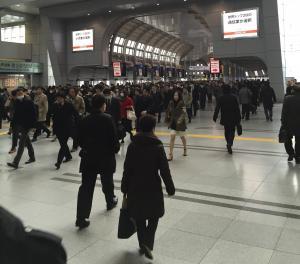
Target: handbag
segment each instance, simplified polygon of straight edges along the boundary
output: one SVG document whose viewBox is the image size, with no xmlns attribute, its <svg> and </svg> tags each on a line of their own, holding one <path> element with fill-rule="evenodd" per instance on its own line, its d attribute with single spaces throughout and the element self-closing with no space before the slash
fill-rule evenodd
<svg viewBox="0 0 300 264">
<path fill-rule="evenodd" d="M 136 224 L 133 218 L 131 218 L 127 207 L 127 199 L 124 195 L 123 202 L 123 204 L 121 209 L 120 210 L 119 222 L 118 227 L 118 238 L 121 239 L 126 239 L 130 238 L 133 234 L 135 234 L 137 230 L 136 225 Z"/>
<path fill-rule="evenodd" d="M 127 119 L 131 121 L 135 121 L 137 119 L 135 111 L 132 109 L 131 110 L 127 110 Z"/>
<path fill-rule="evenodd" d="M 241 136 L 243 133 L 243 129 L 241 124 L 238 124 L 237 127 L 237 132 L 238 136 Z"/>
<path fill-rule="evenodd" d="M 279 143 L 285 143 L 287 139 L 288 138 L 286 129 L 282 126 L 281 127 L 279 133 Z"/>
</svg>

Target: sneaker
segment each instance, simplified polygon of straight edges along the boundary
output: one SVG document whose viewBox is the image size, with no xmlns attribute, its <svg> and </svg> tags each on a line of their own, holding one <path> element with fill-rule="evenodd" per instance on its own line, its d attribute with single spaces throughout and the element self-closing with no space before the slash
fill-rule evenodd
<svg viewBox="0 0 300 264">
<path fill-rule="evenodd" d="M 79 230 L 85 229 L 85 228 L 89 227 L 90 223 L 90 221 L 85 219 L 83 220 L 76 220 L 75 226 L 79 228 Z"/>
<path fill-rule="evenodd" d="M 292 162 L 294 159 L 294 155 L 289 155 L 288 160 L 288 162 Z"/>
<path fill-rule="evenodd" d="M 107 205 L 107 211 L 109 211 L 113 209 L 117 206 L 118 202 L 118 198 L 115 196 L 113 199 L 112 203 Z"/>
</svg>

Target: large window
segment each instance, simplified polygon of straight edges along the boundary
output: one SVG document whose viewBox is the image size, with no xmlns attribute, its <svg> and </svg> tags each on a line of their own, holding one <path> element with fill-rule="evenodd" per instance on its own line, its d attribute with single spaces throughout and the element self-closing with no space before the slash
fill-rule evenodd
<svg viewBox="0 0 300 264">
<path fill-rule="evenodd" d="M 284 76 L 288 78 L 291 77 L 296 78 L 299 82 L 300 78 L 299 64 L 300 56 L 300 33 L 298 23 L 299 25 L 299 18 L 300 1 L 288 0 L 277 0 L 278 4 L 278 10 L 280 30 L 281 43 L 282 57 Z"/>
<path fill-rule="evenodd" d="M 1 30 L 1 41 L 5 42 L 24 43 L 25 43 L 25 25 L 17 25 L 19 26 L 2 27 Z"/>
</svg>

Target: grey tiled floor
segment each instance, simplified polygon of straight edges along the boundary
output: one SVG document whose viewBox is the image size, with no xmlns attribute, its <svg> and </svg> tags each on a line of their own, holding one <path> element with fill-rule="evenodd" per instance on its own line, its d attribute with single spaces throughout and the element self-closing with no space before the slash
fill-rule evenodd
<svg viewBox="0 0 300 264">
<path fill-rule="evenodd" d="M 258 138 L 276 139 L 279 127 L 280 106 L 275 107 L 275 122 L 265 123 L 262 111 L 249 122 L 243 122 L 245 140 L 236 140 L 234 148 L 235 154 L 231 157 L 226 153 L 224 140 L 215 138 L 197 137 L 197 135 L 223 135 L 222 127 L 211 121 L 212 111 L 202 112 L 189 127 L 188 133 L 194 136 L 188 138 L 189 156 L 184 158 L 179 140 L 175 153 L 175 160 L 170 164 L 176 187 L 180 189 L 174 199 L 165 198 L 166 214 L 161 220 L 157 232 L 153 263 L 162 264 L 281 264 L 300 264 L 300 167 L 286 162 L 286 157 L 283 146 L 275 141 L 267 142 Z M 150 263 L 138 254 L 138 246 L 136 236 L 124 241 L 116 239 L 119 208 L 107 214 L 101 189 L 96 187 L 90 228 L 81 232 L 77 231 L 74 226 L 76 210 L 76 201 L 80 178 L 78 174 L 79 160 L 76 153 L 71 163 L 64 165 L 58 173 L 54 168 L 58 144 L 42 138 L 34 145 L 38 161 L 30 166 L 22 165 L 26 158 L 25 153 L 21 167 L 17 172 L 8 168 L 4 165 L 13 158 L 7 154 L 11 139 L 7 136 L 0 136 L 0 204 L 19 216 L 26 224 L 52 232 L 60 235 L 67 250 L 70 264 L 135 264 Z M 120 186 L 124 158 L 128 141 L 117 156 L 116 188 Z M 167 132 L 166 127 L 162 124 L 157 128 L 157 132 Z M 162 136 L 162 140 L 168 145 L 168 137 Z M 116 194 L 121 198 L 121 193 L 117 189 Z"/>
</svg>

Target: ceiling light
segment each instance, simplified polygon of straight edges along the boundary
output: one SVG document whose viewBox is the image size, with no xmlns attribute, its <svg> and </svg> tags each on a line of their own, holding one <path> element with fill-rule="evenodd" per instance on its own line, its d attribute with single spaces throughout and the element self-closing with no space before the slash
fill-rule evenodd
<svg viewBox="0 0 300 264">
<path fill-rule="evenodd" d="M 86 15 L 90 16 L 92 14 L 89 13 Z"/>
<path fill-rule="evenodd" d="M 155 4 L 158 6 L 160 6 L 160 3 Z"/>
<path fill-rule="evenodd" d="M 108 13 L 112 13 L 111 9 L 110 11 L 109 9 Z"/>
<path fill-rule="evenodd" d="M 16 7 L 20 7 L 20 4 L 17 4 Z"/>
</svg>

